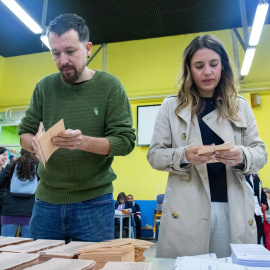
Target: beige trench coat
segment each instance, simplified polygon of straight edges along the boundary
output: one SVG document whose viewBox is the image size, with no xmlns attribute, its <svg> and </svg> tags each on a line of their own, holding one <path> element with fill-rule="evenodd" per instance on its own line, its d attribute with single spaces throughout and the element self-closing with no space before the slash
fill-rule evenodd
<svg viewBox="0 0 270 270">
<path fill-rule="evenodd" d="M 207 169 L 206 164 L 197 166 L 190 164 L 180 167 L 180 161 L 186 146 L 191 145 L 203 145 L 197 116 L 192 123 L 190 108 L 183 109 L 176 117 L 175 110 L 177 103 L 177 96 L 172 96 L 165 99 L 157 116 L 152 141 L 147 156 L 149 162 L 154 169 L 169 172 L 168 180 L 165 195 L 156 257 L 175 258 L 179 256 L 188 256 L 209 253 L 209 244 L 210 230 L 209 225 L 211 200 Z M 241 171 L 229 166 L 226 167 L 230 229 L 230 243 L 257 243 L 256 225 L 254 218 L 254 200 L 250 190 L 247 186 L 244 174 L 256 173 L 266 164 L 267 156 L 264 143 L 258 136 L 256 121 L 251 108 L 244 98 L 238 97 L 240 109 L 238 113 L 241 122 L 232 122 L 227 119 L 219 118 L 216 110 L 203 117 L 203 121 L 224 141 L 241 147 L 245 155 L 246 161 L 245 169 Z"/>
</svg>

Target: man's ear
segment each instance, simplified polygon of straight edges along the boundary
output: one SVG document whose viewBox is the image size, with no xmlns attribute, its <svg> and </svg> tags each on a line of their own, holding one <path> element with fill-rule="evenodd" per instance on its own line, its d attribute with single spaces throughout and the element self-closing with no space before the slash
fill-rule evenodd
<svg viewBox="0 0 270 270">
<path fill-rule="evenodd" d="M 85 45 L 86 50 L 86 54 L 87 58 L 89 58 L 91 54 L 91 52 L 93 45 L 91 42 L 87 42 Z"/>
</svg>

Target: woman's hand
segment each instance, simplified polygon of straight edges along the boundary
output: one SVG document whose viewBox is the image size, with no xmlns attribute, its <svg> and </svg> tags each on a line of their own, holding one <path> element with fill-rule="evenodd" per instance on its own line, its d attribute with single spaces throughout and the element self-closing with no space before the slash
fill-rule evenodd
<svg viewBox="0 0 270 270">
<path fill-rule="evenodd" d="M 215 152 L 216 156 L 215 159 L 221 162 L 226 165 L 231 166 L 235 166 L 242 162 L 243 158 L 243 152 L 241 148 L 237 146 L 233 146 L 235 147 L 231 147 L 229 150 L 217 151 Z"/>
<path fill-rule="evenodd" d="M 213 159 L 215 159 L 215 153 L 211 153 L 202 155 L 198 155 L 198 150 L 204 148 L 208 146 L 197 145 L 193 145 L 195 146 L 188 146 L 185 150 L 185 154 L 186 158 L 191 164 L 195 165 L 199 165 L 204 164 L 208 162 Z M 215 144 L 213 144 L 209 146 L 213 146 Z"/>
</svg>

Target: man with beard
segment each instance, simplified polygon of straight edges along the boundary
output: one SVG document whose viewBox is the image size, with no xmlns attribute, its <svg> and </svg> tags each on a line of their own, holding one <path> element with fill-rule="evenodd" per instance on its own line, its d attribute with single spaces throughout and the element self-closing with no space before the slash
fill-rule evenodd
<svg viewBox="0 0 270 270">
<path fill-rule="evenodd" d="M 92 44 L 89 40 L 89 31 L 83 19 L 75 14 L 65 14 L 57 17 L 48 25 L 47 34 L 53 59 L 60 72 L 45 77 L 38 82 L 33 93 L 30 104 L 20 125 L 21 144 L 24 149 L 40 154 L 37 145 L 36 134 L 41 121 L 46 131 L 63 118 L 66 130 L 52 139 L 52 144 L 58 148 L 46 163 L 46 170 L 41 163 L 38 169 L 40 179 L 36 193 L 36 199 L 30 224 L 31 237 L 35 239 L 64 239 L 67 243 L 71 240 L 95 242 L 113 239 L 114 235 L 114 206 L 112 181 L 117 178 L 111 167 L 114 156 L 123 156 L 128 154 L 133 150 L 135 143 L 135 136 L 130 105 L 124 89 L 118 78 L 108 73 L 89 69 L 86 65 L 86 59 L 90 56 Z"/>
</svg>

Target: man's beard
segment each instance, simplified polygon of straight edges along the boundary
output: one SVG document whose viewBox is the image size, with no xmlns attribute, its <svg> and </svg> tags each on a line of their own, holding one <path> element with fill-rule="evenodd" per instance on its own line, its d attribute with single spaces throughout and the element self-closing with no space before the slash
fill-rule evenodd
<svg viewBox="0 0 270 270">
<path fill-rule="evenodd" d="M 77 69 L 75 67 L 71 66 L 62 66 L 60 69 L 61 73 L 63 78 L 66 83 L 73 84 L 77 81 L 80 76 L 82 72 L 79 73 Z M 72 75 L 68 73 L 69 74 L 63 74 L 65 73 L 61 70 L 65 68 L 70 68 L 74 70 L 74 74 Z"/>
</svg>

